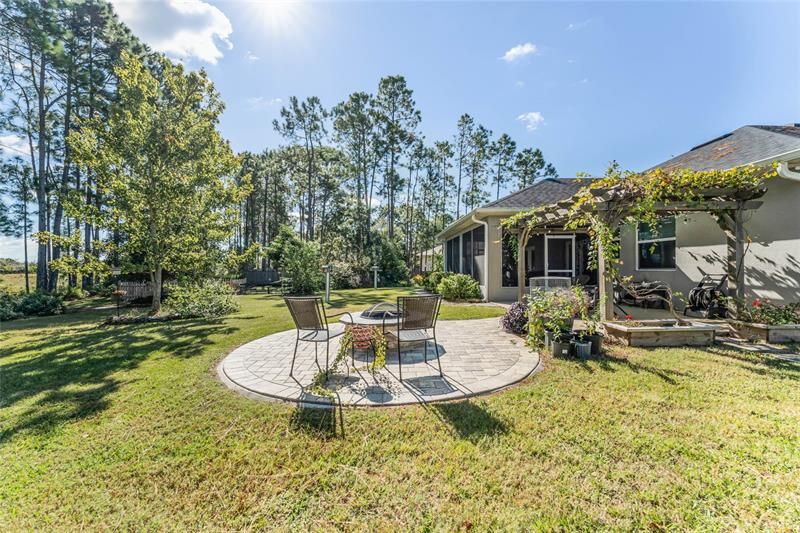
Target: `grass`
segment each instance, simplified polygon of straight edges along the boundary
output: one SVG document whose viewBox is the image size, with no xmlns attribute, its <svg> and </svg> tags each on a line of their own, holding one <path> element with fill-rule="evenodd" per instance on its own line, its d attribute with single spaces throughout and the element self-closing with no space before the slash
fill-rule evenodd
<svg viewBox="0 0 800 533">
<path fill-rule="evenodd" d="M 225 320 L 97 328 L 96 324 L 106 311 L 84 311 L 59 317 L 12 322 L 0 334 L 0 529 L 366 529 L 706 529 L 793 529 L 800 519 L 800 364 L 722 349 L 612 349 L 607 357 L 590 361 L 546 360 L 546 370 L 509 391 L 471 401 L 387 409 L 345 409 L 342 414 L 250 400 L 230 391 L 217 381 L 212 369 L 226 352 L 253 338 L 292 327 L 279 297 L 252 294 L 241 298 L 242 312 Z M 355 310 L 376 299 L 390 299 L 398 290 L 340 292 L 334 306 Z M 443 319 L 497 314 L 492 307 L 444 305 Z"/>
<path fill-rule="evenodd" d="M 0 273 L 0 290 L 5 289 L 14 292 L 25 290 L 25 277 L 24 273 Z M 35 270 L 29 273 L 29 281 L 32 288 L 35 288 L 36 278 L 35 280 L 36 275 Z"/>
</svg>

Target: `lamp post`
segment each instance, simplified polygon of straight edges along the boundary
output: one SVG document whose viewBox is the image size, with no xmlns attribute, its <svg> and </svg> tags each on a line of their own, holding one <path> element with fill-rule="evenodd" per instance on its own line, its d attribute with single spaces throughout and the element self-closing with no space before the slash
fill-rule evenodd
<svg viewBox="0 0 800 533">
<path fill-rule="evenodd" d="M 322 266 L 322 270 L 325 274 L 325 302 L 330 305 L 330 275 L 333 268 L 333 264 L 327 264 Z"/>
<path fill-rule="evenodd" d="M 374 289 L 378 289 L 378 273 L 380 269 L 379 266 L 375 265 L 371 267 L 372 272 L 373 270 L 374 285 Z"/>
</svg>

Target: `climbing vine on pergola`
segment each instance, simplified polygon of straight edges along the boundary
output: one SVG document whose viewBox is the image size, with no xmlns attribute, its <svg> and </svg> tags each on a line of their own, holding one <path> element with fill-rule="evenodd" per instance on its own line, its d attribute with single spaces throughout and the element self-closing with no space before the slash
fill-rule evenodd
<svg viewBox="0 0 800 533">
<path fill-rule="evenodd" d="M 604 319 L 613 318 L 613 281 L 619 278 L 619 245 L 615 234 L 622 223 L 645 222 L 657 232 L 659 219 L 665 216 L 691 212 L 707 212 L 715 219 L 726 235 L 728 247 L 727 273 L 729 294 L 740 304 L 744 299 L 744 254 L 746 238 L 743 221 L 743 212 L 759 208 L 762 202 L 757 200 L 766 192 L 766 181 L 777 175 L 776 167 L 745 166 L 727 170 L 656 169 L 639 173 L 621 170 L 616 163 L 612 163 L 604 178 L 592 181 L 571 198 L 548 206 L 540 206 L 517 214 L 502 221 L 502 226 L 517 235 L 518 257 L 524 257 L 524 250 L 531 234 L 555 229 L 585 229 L 589 234 L 597 268 L 601 301 L 605 302 L 601 313 Z M 524 260 L 519 260 L 517 265 L 519 294 L 520 300 L 524 294 L 525 278 Z"/>
</svg>

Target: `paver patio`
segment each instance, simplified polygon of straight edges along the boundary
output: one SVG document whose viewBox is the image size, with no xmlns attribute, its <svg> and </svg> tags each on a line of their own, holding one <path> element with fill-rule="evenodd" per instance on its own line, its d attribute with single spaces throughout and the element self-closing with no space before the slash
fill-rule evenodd
<svg viewBox="0 0 800 533">
<path fill-rule="evenodd" d="M 371 373 L 367 366 L 372 360 L 372 352 L 356 350 L 356 366 L 352 367 L 349 351 L 339 371 L 329 381 L 327 386 L 334 394 L 332 398 L 310 394 L 308 389 L 318 371 L 314 361 L 314 345 L 300 342 L 292 378 L 289 372 L 296 336 L 295 330 L 285 331 L 255 340 L 234 350 L 218 365 L 218 373 L 223 382 L 234 390 L 253 398 L 280 400 L 327 407 L 332 404 L 367 406 L 399 405 L 458 399 L 498 390 L 518 382 L 540 368 L 540 357 L 528 349 L 521 338 L 504 332 L 496 318 L 489 319 L 440 321 L 437 326 L 437 336 L 444 377 L 439 377 L 433 341 L 428 341 L 428 363 L 424 363 L 423 344 L 402 347 L 403 381 L 399 382 L 396 350 L 387 349 L 386 367 Z M 339 338 L 331 340 L 330 355 L 332 361 L 339 348 Z M 321 344 L 319 360 L 324 369 L 325 349 Z"/>
</svg>

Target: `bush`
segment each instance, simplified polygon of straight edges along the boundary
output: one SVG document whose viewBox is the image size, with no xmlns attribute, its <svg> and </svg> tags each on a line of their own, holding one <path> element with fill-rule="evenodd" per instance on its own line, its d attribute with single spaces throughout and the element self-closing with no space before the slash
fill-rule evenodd
<svg viewBox="0 0 800 533">
<path fill-rule="evenodd" d="M 425 280 L 424 287 L 431 292 L 438 292 L 438 286 L 442 279 L 453 275 L 453 273 L 449 272 L 434 271 L 429 274 Z"/>
<path fill-rule="evenodd" d="M 88 295 L 86 291 L 82 290 L 80 287 L 67 287 L 61 294 L 63 300 L 68 301 L 83 299 Z"/>
<path fill-rule="evenodd" d="M 365 273 L 364 268 L 356 264 L 339 261 L 332 261 L 333 269 L 331 275 L 332 287 L 336 289 L 352 289 L 364 286 Z"/>
<path fill-rule="evenodd" d="M 21 296 L 15 310 L 18 313 L 27 316 L 45 316 L 61 314 L 64 310 L 63 300 L 60 296 L 42 291 L 35 291 Z"/>
<path fill-rule="evenodd" d="M 741 319 L 747 322 L 760 323 L 768 325 L 776 325 L 795 324 L 800 323 L 800 302 L 792 303 L 781 305 L 775 304 L 765 299 L 757 299 L 752 302 L 750 306 L 742 306 Z"/>
<path fill-rule="evenodd" d="M 370 256 L 380 269 L 379 274 L 379 281 L 385 286 L 392 286 L 407 283 L 409 278 L 409 272 L 400 246 L 396 241 L 389 239 L 386 235 L 379 233 L 375 233 L 372 238 L 373 242 L 371 247 Z"/>
<path fill-rule="evenodd" d="M 417 286 L 423 286 L 425 281 L 425 280 L 424 276 L 420 274 L 417 274 L 412 277 L 412 283 Z"/>
<path fill-rule="evenodd" d="M 319 251 L 316 243 L 301 241 L 294 245 L 288 253 L 284 255 L 281 261 L 281 275 L 285 278 L 290 278 L 294 294 L 312 294 L 323 286 L 323 277 L 321 270 Z"/>
<path fill-rule="evenodd" d="M 588 299 L 581 287 L 577 286 L 572 289 L 545 290 L 537 288 L 532 289 L 528 301 L 528 315 L 530 319 L 530 333 L 535 341 L 542 341 L 545 330 L 565 332 L 571 330 L 574 319 L 586 314 Z"/>
<path fill-rule="evenodd" d="M 526 303 L 520 302 L 516 302 L 508 308 L 505 314 L 501 319 L 502 326 L 507 331 L 518 334 L 526 334 L 528 331 L 528 307 Z"/>
<path fill-rule="evenodd" d="M 20 299 L 20 295 L 12 293 L 6 290 L 0 290 L 0 322 L 13 320 L 20 317 L 22 315 L 16 311 Z"/>
<path fill-rule="evenodd" d="M 164 307 L 170 312 L 187 318 L 194 317 L 210 318 L 223 316 L 237 311 L 239 307 L 234 297 L 234 292 L 228 283 L 217 281 L 205 281 L 198 283 L 188 283 L 172 285 L 169 289 L 169 294 L 164 303 Z"/>
<path fill-rule="evenodd" d="M 443 278 L 437 287 L 437 292 L 441 294 L 444 298 L 451 300 L 473 300 L 482 298 L 478 282 L 468 275 L 464 274 L 454 274 Z"/>
</svg>

